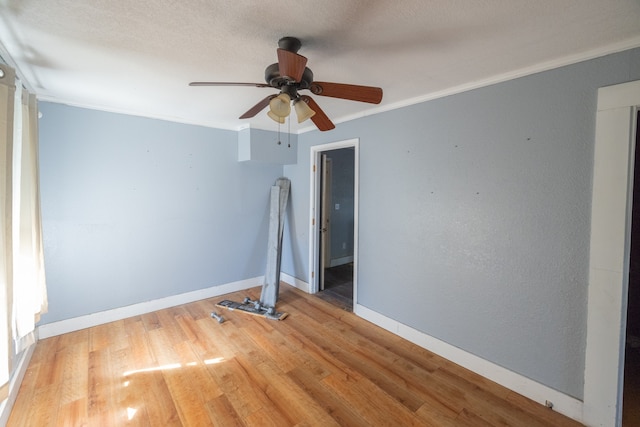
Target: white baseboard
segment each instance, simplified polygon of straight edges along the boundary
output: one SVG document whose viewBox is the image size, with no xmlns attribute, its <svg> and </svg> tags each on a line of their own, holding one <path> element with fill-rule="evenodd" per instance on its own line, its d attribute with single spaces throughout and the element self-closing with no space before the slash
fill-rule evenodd
<svg viewBox="0 0 640 427">
<path fill-rule="evenodd" d="M 330 267 L 333 267 L 342 265 L 347 264 L 351 262 L 353 262 L 354 258 L 353 256 L 348 256 L 339 258 L 331 259 L 330 262 Z"/>
<path fill-rule="evenodd" d="M 543 405 L 548 401 L 553 403 L 553 410 L 582 423 L 583 409 L 583 402 L 577 399 L 567 395 L 493 363 L 394 320 L 356 303 L 355 314 L 405 339 L 480 375 L 530 399 Z"/>
<path fill-rule="evenodd" d="M 9 382 L 9 393 L 7 398 L 0 405 L 0 426 L 5 426 L 7 423 L 24 377 L 25 375 L 31 359 L 35 350 L 36 345 L 30 345 L 21 355 L 21 356 L 17 362 L 16 368 Z"/>
<path fill-rule="evenodd" d="M 42 339 L 99 325 L 179 305 L 243 290 L 262 285 L 264 281 L 264 276 L 252 278 L 239 281 L 167 297 L 100 312 L 38 326 L 38 331 L 40 339 Z"/>
<path fill-rule="evenodd" d="M 285 273 L 281 273 L 281 280 L 307 293 L 310 293 L 310 284 L 302 280 L 296 278 Z"/>
</svg>

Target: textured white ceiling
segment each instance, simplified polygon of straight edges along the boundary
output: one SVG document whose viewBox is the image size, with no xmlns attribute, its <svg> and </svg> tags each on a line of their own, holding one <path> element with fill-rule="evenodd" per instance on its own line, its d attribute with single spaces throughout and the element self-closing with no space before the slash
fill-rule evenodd
<svg viewBox="0 0 640 427">
<path fill-rule="evenodd" d="M 100 0 L 0 0 L 0 52 L 14 64 L 40 99 L 93 108 L 236 130 L 244 125 L 275 130 L 277 125 L 261 113 L 250 121 L 236 118 L 275 89 L 248 87 L 188 87 L 190 81 L 231 81 L 263 83 L 265 66 L 276 62 L 277 40 L 283 36 L 296 36 L 304 43 L 299 53 L 305 56 L 316 80 L 377 86 L 385 91 L 380 106 L 314 96 L 327 115 L 336 122 L 465 88 L 640 45 L 640 0 L 286 0 L 282 1 L 238 0 L 148 0 L 126 1 Z M 309 128 L 291 124 L 292 132 Z"/>
</svg>

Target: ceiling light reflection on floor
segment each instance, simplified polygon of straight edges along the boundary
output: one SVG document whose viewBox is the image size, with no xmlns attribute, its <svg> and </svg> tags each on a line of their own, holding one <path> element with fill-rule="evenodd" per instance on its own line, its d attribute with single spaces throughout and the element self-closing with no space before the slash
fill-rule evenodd
<svg viewBox="0 0 640 427">
<path fill-rule="evenodd" d="M 223 362 L 225 360 L 224 357 L 217 357 L 219 358 L 209 359 L 208 359 L 203 362 L 207 365 L 216 364 Z"/>
<path fill-rule="evenodd" d="M 177 369 L 182 367 L 183 365 L 179 363 L 175 363 L 156 367 L 153 367 L 127 371 L 123 373 L 124 377 L 135 374 L 149 372 L 167 370 Z M 218 358 L 208 359 L 203 362 L 206 365 L 217 364 L 225 361 L 224 357 L 216 357 Z M 185 364 L 185 366 L 197 366 L 199 362 L 190 362 Z M 129 384 L 129 381 L 125 381 L 124 385 L 126 388 Z"/>
<path fill-rule="evenodd" d="M 128 420 L 132 420 L 132 419 L 137 411 L 137 409 L 128 407 L 127 410 L 127 414 Z"/>
<path fill-rule="evenodd" d="M 134 374 L 146 372 L 150 372 L 162 370 L 167 370 L 180 368 L 182 366 L 179 362 L 174 364 L 170 364 L 157 367 L 138 369 L 140 370 L 135 370 L 127 371 L 123 373 L 123 376 L 126 376 Z"/>
</svg>

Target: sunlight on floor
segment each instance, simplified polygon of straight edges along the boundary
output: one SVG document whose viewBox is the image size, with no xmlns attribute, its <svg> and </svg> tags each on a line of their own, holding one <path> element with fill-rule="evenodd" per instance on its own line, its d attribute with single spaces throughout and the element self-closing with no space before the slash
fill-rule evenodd
<svg viewBox="0 0 640 427">
<path fill-rule="evenodd" d="M 124 378 L 125 377 L 136 374 L 157 371 L 172 370 L 181 368 L 183 365 L 179 363 L 174 363 L 155 367 L 146 368 L 135 370 L 127 371 L 123 373 Z M 210 365 L 217 364 L 221 363 L 225 361 L 224 357 L 216 357 L 218 358 L 207 359 L 203 361 L 203 365 Z M 127 420 L 131 421 L 137 412 L 137 408 L 126 407 Z M 197 366 L 199 362 L 189 362 L 184 364 L 185 367 Z M 130 385 L 130 380 L 125 380 L 123 384 L 125 388 Z"/>
<path fill-rule="evenodd" d="M 124 377 L 135 374 L 148 372 L 178 369 L 184 366 L 179 363 L 175 363 L 156 367 L 146 368 L 136 370 L 126 371 L 123 374 Z M 224 357 L 216 357 L 218 358 L 208 359 L 203 362 L 206 365 L 216 364 L 221 363 L 225 361 Z M 190 362 L 183 365 L 188 367 L 193 366 L 197 366 L 199 362 Z M 128 387 L 129 381 L 125 381 L 124 385 Z"/>
<path fill-rule="evenodd" d="M 127 410 L 127 414 L 128 420 L 132 420 L 132 419 L 137 411 L 137 409 L 132 408 L 128 407 Z"/>
</svg>

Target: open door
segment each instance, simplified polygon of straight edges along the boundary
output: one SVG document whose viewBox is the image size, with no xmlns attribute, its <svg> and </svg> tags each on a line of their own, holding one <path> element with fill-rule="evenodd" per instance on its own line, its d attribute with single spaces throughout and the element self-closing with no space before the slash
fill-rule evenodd
<svg viewBox="0 0 640 427">
<path fill-rule="evenodd" d="M 331 257 L 331 214 L 332 170 L 332 161 L 325 152 L 321 156 L 321 193 L 320 242 L 319 288 L 320 292 L 325 289 L 325 271 L 330 267 Z"/>
</svg>

